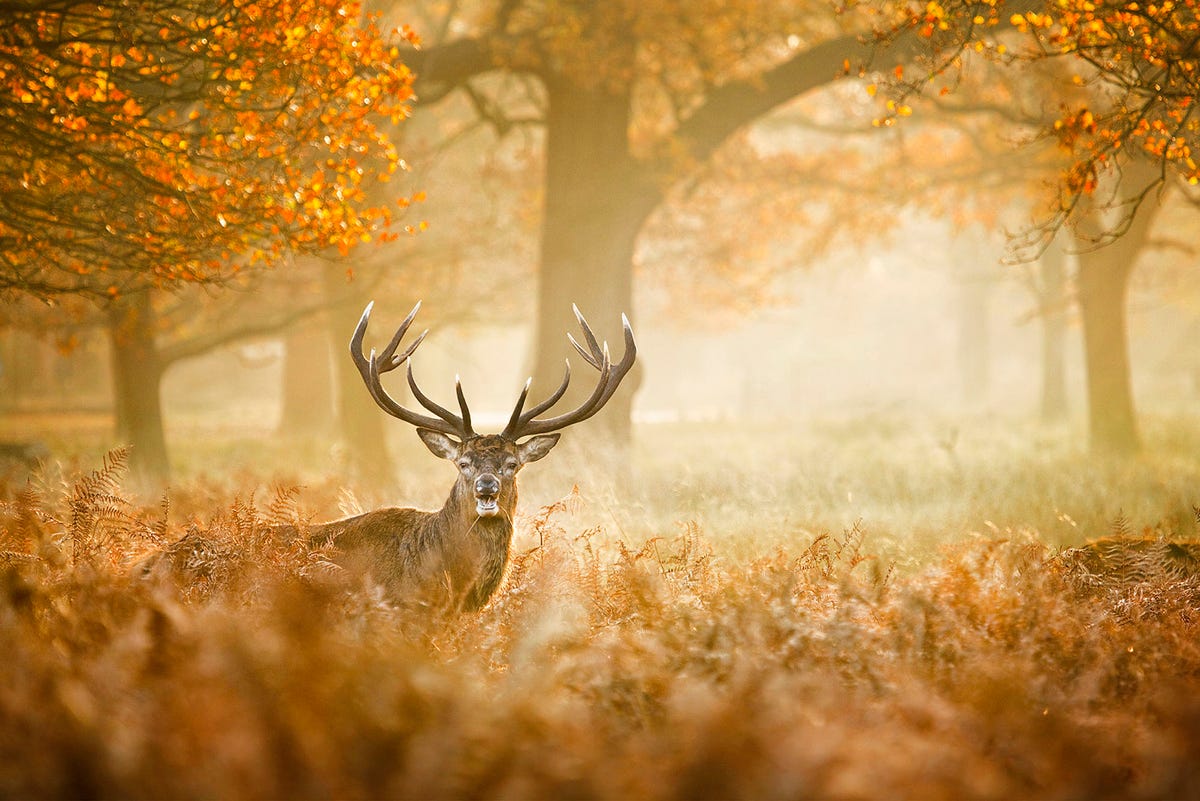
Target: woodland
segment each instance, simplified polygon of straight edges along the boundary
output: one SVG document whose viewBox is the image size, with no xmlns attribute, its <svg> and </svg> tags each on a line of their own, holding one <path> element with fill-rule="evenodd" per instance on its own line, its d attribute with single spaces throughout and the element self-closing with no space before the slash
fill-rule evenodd
<svg viewBox="0 0 1200 801">
<path fill-rule="evenodd" d="M 1200 793 L 1200 277 L 1198 272 L 1200 0 L 829 0 L 438 0 L 13 1 L 0 3 L 0 649 L 0 796 L 27 798 L 1198 798 Z M 336 545 L 279 535 L 386 506 L 437 507 L 452 480 L 387 403 L 429 408 L 457 393 L 465 430 L 501 431 L 527 374 L 530 403 L 550 395 L 570 361 L 562 407 L 589 409 L 590 372 L 627 353 L 638 357 L 547 458 L 523 472 L 506 570 L 482 608 L 450 612 L 404 601 L 369 579 L 348 578 Z M 393 364 L 387 338 L 418 300 L 429 341 Z"/>
</svg>

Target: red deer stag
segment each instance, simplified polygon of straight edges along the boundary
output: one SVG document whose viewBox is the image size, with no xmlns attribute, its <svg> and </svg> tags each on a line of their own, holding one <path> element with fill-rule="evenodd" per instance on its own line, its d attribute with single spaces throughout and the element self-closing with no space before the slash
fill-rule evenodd
<svg viewBox="0 0 1200 801">
<path fill-rule="evenodd" d="M 456 414 L 427 397 L 413 378 L 411 357 L 428 332 L 423 332 L 397 356 L 397 352 L 421 305 L 417 303 L 381 353 L 363 354 L 363 341 L 374 302 L 367 306 L 351 338 L 350 353 L 373 399 L 386 413 L 416 427 L 417 434 L 434 455 L 454 462 L 459 475 L 443 507 L 436 512 L 409 508 L 385 508 L 308 528 L 311 543 L 331 542 L 340 553 L 339 562 L 348 570 L 369 575 L 399 598 L 455 611 L 480 609 L 498 589 L 508 563 L 517 496 L 516 475 L 525 464 L 545 457 L 561 437 L 557 431 L 592 417 L 604 407 L 634 363 L 637 348 L 628 319 L 622 314 L 625 350 L 620 362 L 612 363 L 606 343 L 600 345 L 577 306 L 574 311 L 583 333 L 584 346 L 568 333 L 571 344 L 600 375 L 595 389 L 575 410 L 540 419 L 565 395 L 571 376 L 569 360 L 560 386 L 543 401 L 526 410 L 525 404 L 532 380 L 527 381 L 505 428 L 498 434 L 477 434 L 472 427 L 471 415 L 460 382 L 455 387 L 460 413 Z M 411 394 L 432 416 L 412 411 L 399 404 L 382 387 L 380 376 L 405 364 Z"/>
</svg>

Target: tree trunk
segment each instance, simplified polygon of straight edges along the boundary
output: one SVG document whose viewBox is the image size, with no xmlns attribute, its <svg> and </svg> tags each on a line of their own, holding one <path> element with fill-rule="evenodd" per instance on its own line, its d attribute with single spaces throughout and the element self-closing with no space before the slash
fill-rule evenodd
<svg viewBox="0 0 1200 801">
<path fill-rule="evenodd" d="M 1039 298 L 1042 352 L 1041 367 L 1041 418 L 1044 423 L 1056 423 L 1065 420 L 1068 414 L 1068 406 L 1066 382 L 1066 338 L 1067 322 L 1066 305 L 1067 253 L 1060 240 L 1067 235 L 1061 232 L 1060 237 L 1043 253 L 1040 264 Z"/>
<path fill-rule="evenodd" d="M 977 408 L 987 405 L 991 387 L 991 335 L 989 298 L 991 286 L 991 276 L 983 269 L 960 263 L 959 294 L 958 358 L 963 401 L 970 407 Z"/>
<path fill-rule="evenodd" d="M 10 328 L 0 332 L 0 412 L 19 407 L 25 393 L 22 364 L 28 349 L 20 347 L 19 333 Z"/>
<path fill-rule="evenodd" d="M 338 428 L 346 447 L 350 469 L 359 480 L 372 487 L 381 488 L 394 482 L 394 467 L 387 448 L 385 425 L 390 419 L 374 402 L 348 353 L 348 343 L 364 307 L 345 298 L 346 290 L 342 270 L 332 265 L 325 272 L 326 295 L 331 301 L 326 317 L 330 342 L 334 344 L 333 370 L 336 381 L 336 415 Z"/>
<path fill-rule="evenodd" d="M 130 465 L 134 481 L 143 489 L 155 489 L 166 483 L 170 476 L 161 405 L 161 383 L 164 367 L 159 356 L 156 338 L 157 320 L 149 292 L 143 292 L 113 301 L 108 310 L 108 322 L 114 390 L 115 425 L 117 437 L 131 446 Z"/>
<path fill-rule="evenodd" d="M 1094 241 L 1113 224 L 1105 208 L 1093 208 L 1076 228 L 1082 239 L 1078 267 L 1078 295 L 1083 327 L 1089 413 L 1089 432 L 1092 449 L 1124 455 L 1135 453 L 1140 447 L 1134 404 L 1128 343 L 1127 292 L 1135 261 L 1146 241 L 1159 205 L 1155 196 L 1149 195 L 1140 205 L 1124 234 L 1102 248 L 1088 249 L 1088 241 Z M 1154 177 L 1154 165 L 1136 161 L 1126 166 L 1122 175 L 1123 195 L 1127 197 L 1142 191 Z M 1116 213 L 1124 214 L 1129 212 L 1122 205 Z"/>
<path fill-rule="evenodd" d="M 1136 452 L 1140 445 L 1134 408 L 1127 338 L 1126 294 L 1133 263 L 1102 250 L 1080 256 L 1079 297 L 1082 316 L 1090 419 L 1089 432 L 1093 448 L 1123 454 Z"/>
<path fill-rule="evenodd" d="M 579 330 L 571 310 L 576 303 L 600 338 L 609 340 L 619 360 L 621 344 L 620 314 L 633 315 L 633 258 L 637 236 L 660 196 L 648 177 L 639 170 L 629 151 L 628 136 L 630 97 L 551 81 L 547 84 L 549 112 L 547 125 L 545 203 L 541 245 L 534 374 L 539 396 L 548 393 L 561 379 L 564 357 L 571 352 L 565 335 Z M 618 464 L 625 460 L 631 440 L 631 408 L 641 369 L 636 366 L 602 413 L 587 423 L 588 440 L 612 443 Z M 571 393 L 560 403 L 563 408 L 580 401 L 594 385 L 595 373 L 587 368 L 580 370 L 577 358 Z"/>
<path fill-rule="evenodd" d="M 285 339 L 285 349 L 282 370 L 280 433 L 289 436 L 301 436 L 328 433 L 334 419 L 333 378 L 328 326 L 312 321 L 306 321 L 289 331 Z"/>
</svg>

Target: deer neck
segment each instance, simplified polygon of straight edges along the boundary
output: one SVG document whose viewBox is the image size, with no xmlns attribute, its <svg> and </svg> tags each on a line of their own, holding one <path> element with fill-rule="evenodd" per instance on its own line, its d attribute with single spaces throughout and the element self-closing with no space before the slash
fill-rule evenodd
<svg viewBox="0 0 1200 801">
<path fill-rule="evenodd" d="M 445 543 L 447 560 L 470 566 L 462 577 L 460 603 L 463 610 L 470 611 L 480 609 L 496 591 L 506 571 L 513 533 L 513 515 L 516 504 L 516 487 L 510 484 L 500 495 L 499 504 L 500 514 L 484 517 L 478 515 L 472 484 L 461 480 L 456 483 L 440 513 L 444 530 L 453 534 Z"/>
</svg>

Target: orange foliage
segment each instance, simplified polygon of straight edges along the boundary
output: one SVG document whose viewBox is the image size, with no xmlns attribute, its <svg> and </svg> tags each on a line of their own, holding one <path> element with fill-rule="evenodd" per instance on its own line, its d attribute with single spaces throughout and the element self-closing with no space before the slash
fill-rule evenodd
<svg viewBox="0 0 1200 801">
<path fill-rule="evenodd" d="M 1062 170 L 1063 209 L 1068 212 L 1080 196 L 1095 192 L 1104 173 L 1137 156 L 1161 163 L 1164 176 L 1176 173 L 1192 186 L 1200 182 L 1200 171 L 1194 153 L 1200 133 L 1200 121 L 1195 118 L 1195 99 L 1200 91 L 1200 63 L 1194 47 L 1200 32 L 1200 0 L 1167 0 L 1145 3 L 1135 0 L 1058 0 L 1042 3 L 971 3 L 930 1 L 921 11 L 910 6 L 904 25 L 932 36 L 936 58 L 930 62 L 933 74 L 960 66 L 962 54 L 973 51 L 988 54 L 1014 69 L 1024 64 L 1057 62 L 1067 73 L 1072 86 L 1087 95 L 1086 103 L 1064 104 L 1047 126 L 1071 161 Z M 997 35 L 1000 28 L 1014 29 L 1022 35 L 1018 41 Z M 904 86 L 909 93 L 922 90 L 916 82 Z"/>
<path fill-rule="evenodd" d="M 345 250 L 387 233 L 393 211 L 368 192 L 402 166 L 386 128 L 408 115 L 412 78 L 392 45 L 353 0 L 242 0 L 162 2 L 154 0 L 131 7 L 106 3 L 10 13 L 0 45 L 0 183 L 0 289 L 48 297 L 64 294 L 112 296 L 143 288 L 222 279 L 247 267 L 275 265 L 291 251 Z M 407 28 L 398 36 L 416 43 Z"/>
<path fill-rule="evenodd" d="M 1193 47 L 1200 33 L 1200 4 L 1194 0 L 1155 2 L 1073 0 L 1060 3 L 1042 13 L 1016 14 L 1011 22 L 1034 40 L 1034 52 L 1041 57 L 1071 57 L 1077 65 L 1076 83 L 1094 87 L 1094 106 L 1073 111 L 1065 109 L 1054 126 L 1062 145 L 1080 161 L 1069 173 L 1075 191 L 1090 192 L 1095 186 L 1095 174 L 1123 150 L 1138 151 L 1178 170 L 1191 185 L 1200 182 L 1200 170 L 1193 156 L 1193 146 L 1200 131 L 1200 122 L 1194 116 L 1196 95 L 1200 88 L 1200 63 Z"/>
</svg>

